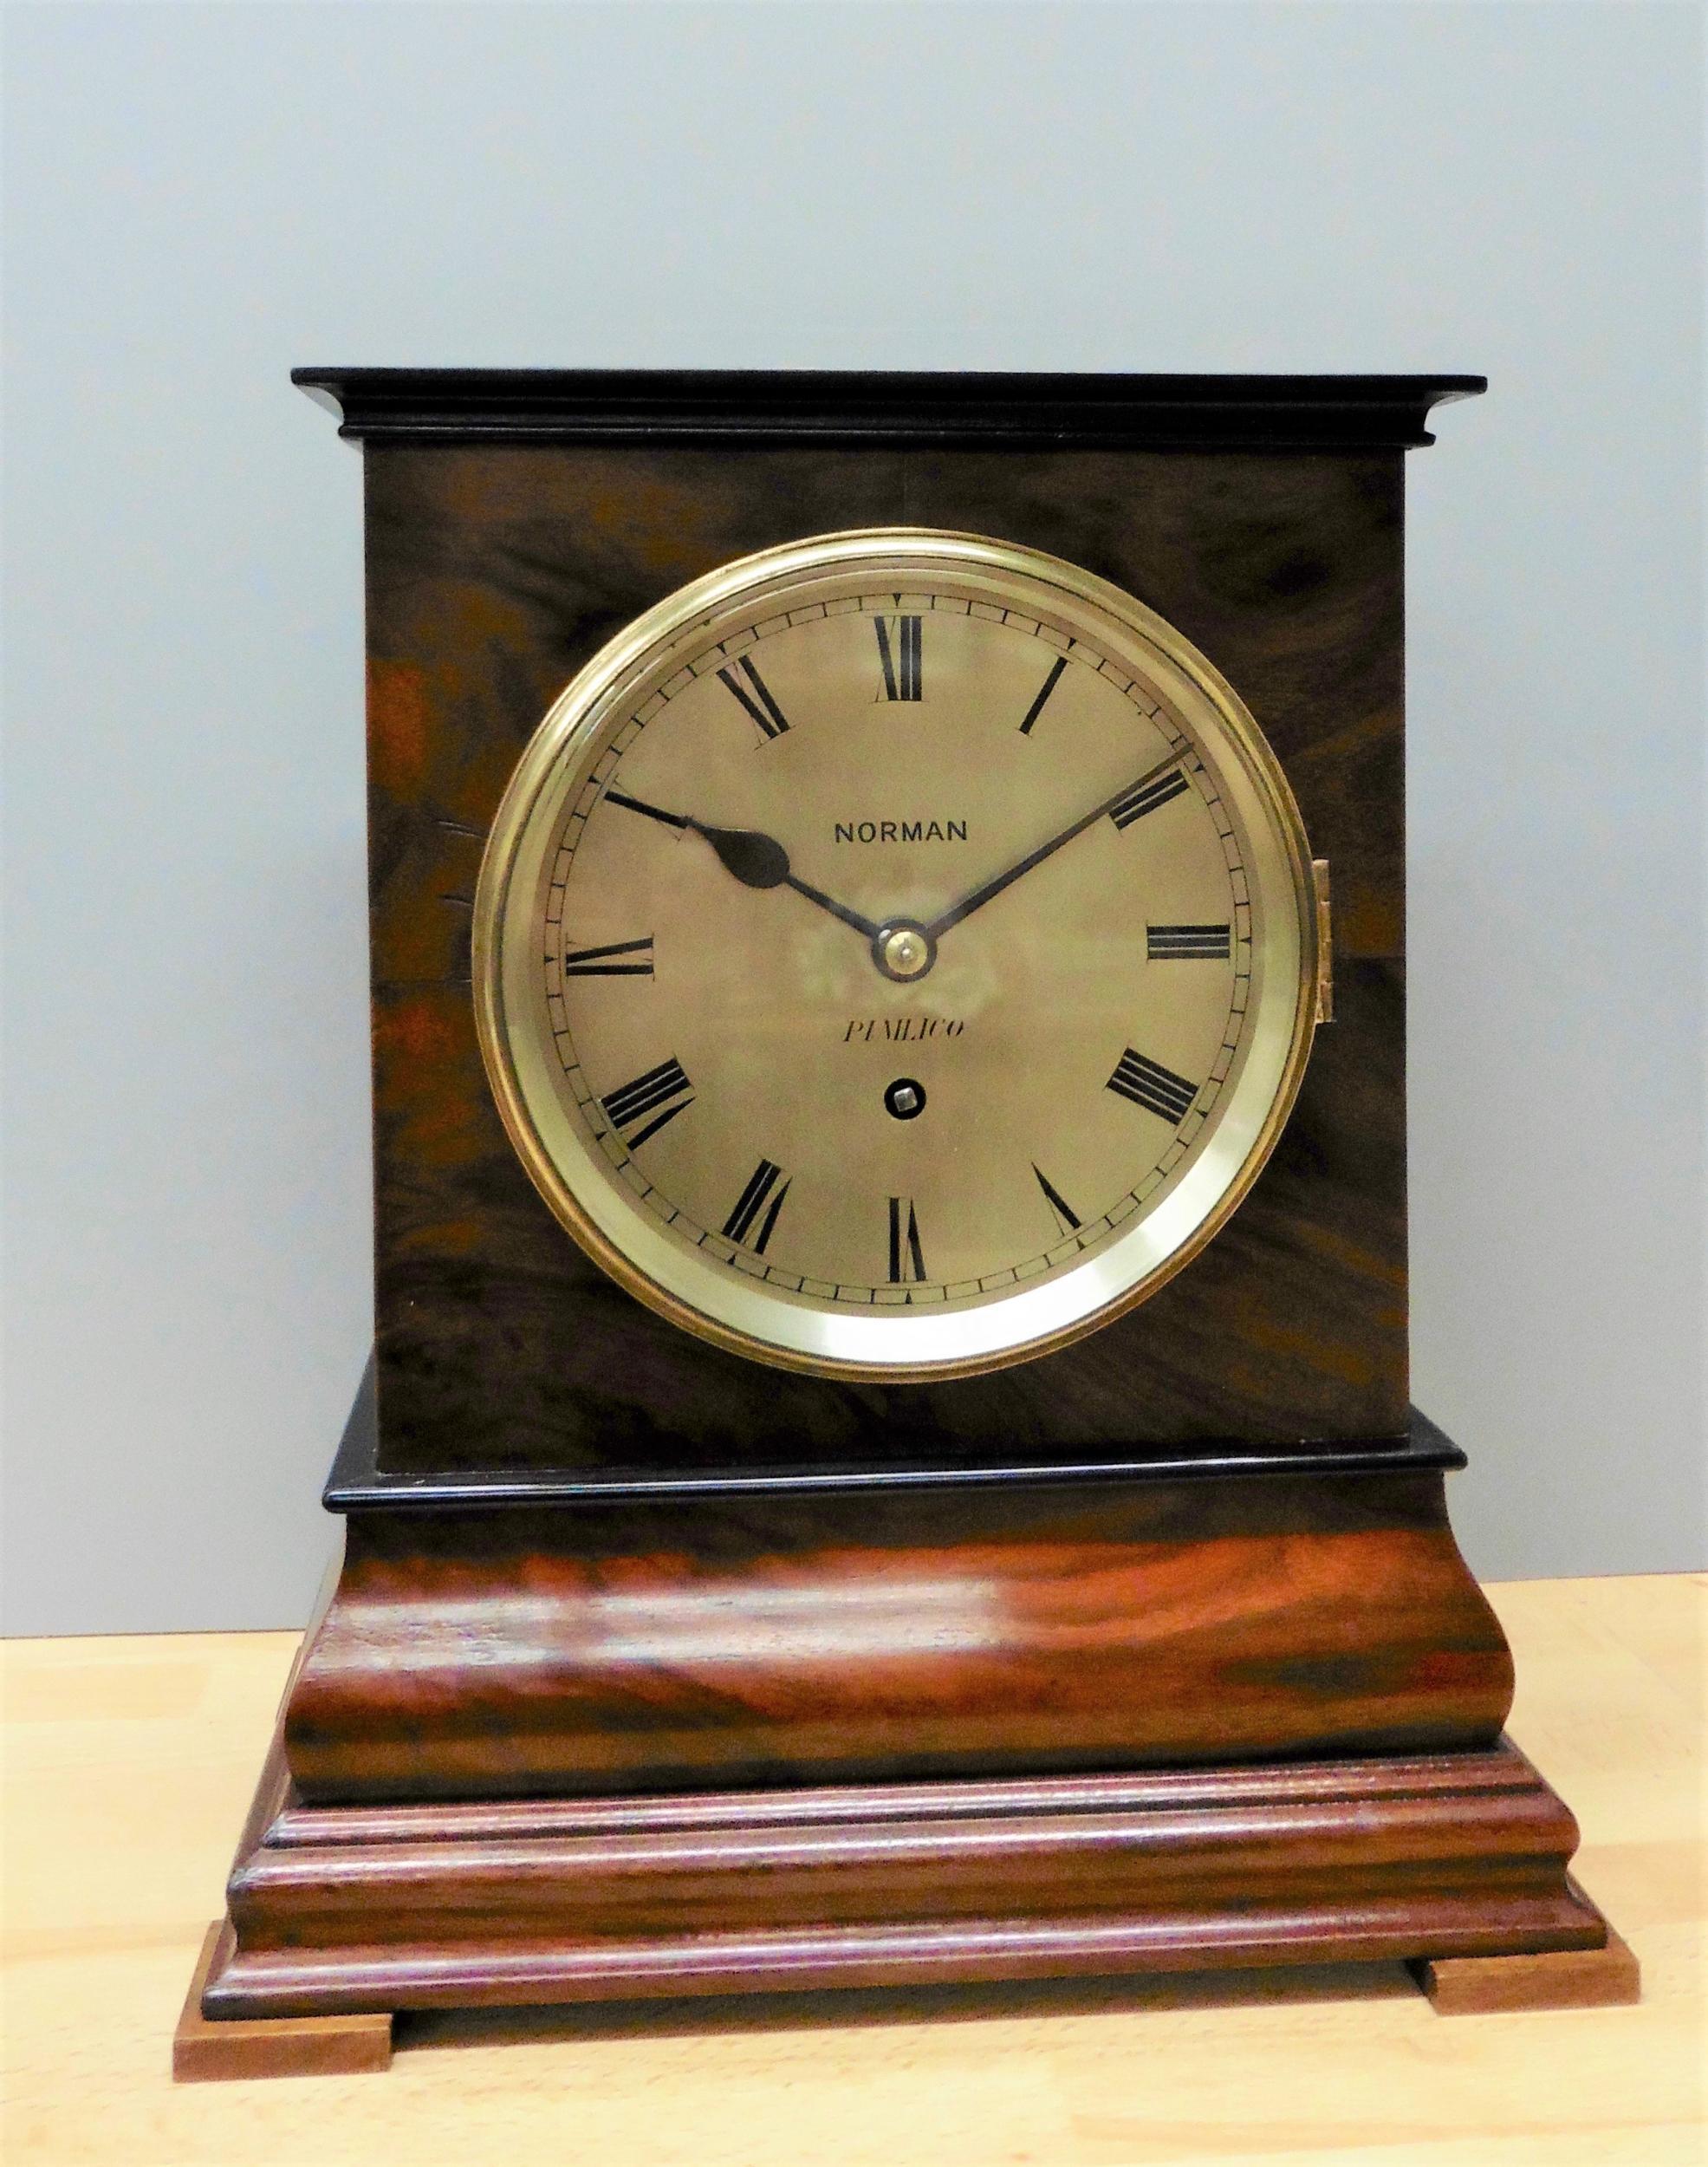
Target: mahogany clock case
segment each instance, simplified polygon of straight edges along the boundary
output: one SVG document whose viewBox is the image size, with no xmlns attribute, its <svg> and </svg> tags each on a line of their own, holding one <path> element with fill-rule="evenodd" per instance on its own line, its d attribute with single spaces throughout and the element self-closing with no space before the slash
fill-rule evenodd
<svg viewBox="0 0 1708 2167">
<path fill-rule="evenodd" d="M 1403 458 L 1434 401 L 1481 389 L 1482 379 L 1123 379 L 567 375 L 302 370 L 296 380 L 336 398 L 366 456 L 379 1473 L 418 1477 L 525 1469 L 581 1485 L 1117 1467 L 1186 1452 L 1355 1448 L 1405 1437 L 1408 1407 L 1404 1129 Z M 672 590 L 733 557 L 819 532 L 887 524 L 984 533 L 1064 557 L 1133 593 L 1204 650 L 1244 697 L 1279 757 L 1333 888 L 1336 1021 L 1321 1031 L 1285 1136 L 1241 1210 L 1191 1267 L 1137 1309 L 1067 1350 L 982 1377 L 888 1387 L 784 1374 L 705 1345 L 631 1299 L 564 1236 L 510 1149 L 482 1067 L 469 992 L 471 909 L 482 846 L 509 775 L 547 706 L 608 637 Z"/>
<path fill-rule="evenodd" d="M 1401 460 L 1436 400 L 1481 389 L 1481 379 L 662 377 L 306 371 L 367 447 L 378 1350 L 327 1494 L 348 1523 L 341 1577 L 306 1643 L 179 2043 L 183 2074 L 241 2073 L 384 2053 L 378 2034 L 322 2035 L 302 2019 L 415 2008 L 1360 1958 L 1479 1959 L 1556 1951 L 1501 1993 L 1617 1999 L 1634 1990 L 1628 1959 L 1570 1878 L 1572 1816 L 1501 1736 L 1513 1682 L 1504 1638 L 1452 1542 L 1443 1479 L 1463 1456 L 1407 1405 L 1404 1131 Z M 1081 1343 L 1010 1370 L 934 1386 L 833 1383 L 748 1363 L 669 1325 L 603 1278 L 555 1224 L 512 1153 L 484 1083 L 469 987 L 469 913 L 482 841 L 515 761 L 543 709 L 593 650 L 661 595 L 728 558 L 813 532 L 888 523 L 990 532 L 1068 558 L 1134 592 L 1211 655 L 1258 715 L 1334 878 L 1337 998 L 1280 1148 L 1230 1224 L 1161 1293 Z"/>
</svg>

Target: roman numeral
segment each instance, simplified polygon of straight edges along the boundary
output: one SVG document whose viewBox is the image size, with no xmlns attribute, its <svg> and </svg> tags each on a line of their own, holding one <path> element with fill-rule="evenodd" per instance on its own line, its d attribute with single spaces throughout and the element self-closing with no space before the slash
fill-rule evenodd
<svg viewBox="0 0 1708 2167">
<path fill-rule="evenodd" d="M 643 939 L 568 953 L 563 957 L 562 968 L 565 977 L 653 976 L 653 943 L 652 935 Z"/>
<path fill-rule="evenodd" d="M 1060 1220 L 1064 1233 L 1078 1229 L 1082 1222 L 1034 1162 L 1032 1169 L 1043 1195 Z"/>
<path fill-rule="evenodd" d="M 1149 960 L 1228 960 L 1231 955 L 1231 925 L 1213 924 L 1147 925 L 1147 953 Z"/>
<path fill-rule="evenodd" d="M 673 1057 L 605 1097 L 601 1104 L 614 1129 L 620 1133 L 638 1123 L 644 1124 L 624 1140 L 632 1152 L 694 1102 L 689 1077 Z"/>
<path fill-rule="evenodd" d="M 1199 1087 L 1129 1048 L 1125 1051 L 1106 1088 L 1178 1126 L 1189 1110 Z"/>
<path fill-rule="evenodd" d="M 764 739 L 770 740 L 788 731 L 789 723 L 750 660 L 744 657 L 718 669 L 717 675 L 757 725 Z"/>
<path fill-rule="evenodd" d="M 749 1246 L 757 1253 L 763 1256 L 790 1184 L 790 1178 L 783 1176 L 780 1167 L 763 1157 L 723 1227 L 724 1236 L 731 1241 Z M 750 1234 L 762 1209 L 766 1214 L 750 1242 Z"/>
<path fill-rule="evenodd" d="M 888 1199 L 889 1228 L 889 1283 L 898 1285 L 909 1281 L 924 1282 L 926 1278 L 915 1210 L 911 1200 L 893 1196 Z"/>
<path fill-rule="evenodd" d="M 884 680 L 884 697 L 890 701 L 920 701 L 922 698 L 922 621 L 919 615 L 900 615 L 891 619 L 880 615 L 874 620 L 878 646 Z"/>
<path fill-rule="evenodd" d="M 1137 786 L 1110 808 L 1110 817 L 1120 830 L 1175 797 L 1189 787 L 1185 773 L 1178 768 Z"/>
<path fill-rule="evenodd" d="M 1068 658 L 1064 655 L 1057 659 L 1048 674 L 1040 690 L 1019 727 L 1020 734 L 1029 734 L 1068 665 Z"/>
</svg>

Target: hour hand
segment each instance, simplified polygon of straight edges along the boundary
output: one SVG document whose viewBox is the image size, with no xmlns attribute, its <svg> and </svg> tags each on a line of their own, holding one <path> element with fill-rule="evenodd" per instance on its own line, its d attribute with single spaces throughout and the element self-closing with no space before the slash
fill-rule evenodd
<svg viewBox="0 0 1708 2167">
<path fill-rule="evenodd" d="M 792 874 L 788 851 L 775 839 L 759 831 L 722 827 L 666 810 L 613 788 L 605 793 L 607 801 L 683 831 L 694 833 L 708 843 L 727 871 L 744 885 L 760 891 L 781 886 L 791 888 L 871 940 L 881 931 L 878 923 L 850 909 Z"/>
</svg>

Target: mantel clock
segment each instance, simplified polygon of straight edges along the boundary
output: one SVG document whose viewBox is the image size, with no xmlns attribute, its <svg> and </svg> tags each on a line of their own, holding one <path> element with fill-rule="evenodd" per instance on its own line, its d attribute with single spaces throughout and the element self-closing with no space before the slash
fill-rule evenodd
<svg viewBox="0 0 1708 2167">
<path fill-rule="evenodd" d="M 347 1536 L 337 1585 L 308 1636 L 201 1985 L 202 2026 L 410 2008 L 1344 1959 L 1610 1961 L 1607 1924 L 1568 1879 L 1572 1818 L 1503 1737 L 1510 1658 L 1449 1531 L 1442 1480 L 1462 1455 L 1408 1403 L 1404 1134 L 1401 468 L 1434 403 L 1483 389 L 1482 379 L 304 371 L 366 459 L 377 1350 L 326 1493 Z"/>
</svg>

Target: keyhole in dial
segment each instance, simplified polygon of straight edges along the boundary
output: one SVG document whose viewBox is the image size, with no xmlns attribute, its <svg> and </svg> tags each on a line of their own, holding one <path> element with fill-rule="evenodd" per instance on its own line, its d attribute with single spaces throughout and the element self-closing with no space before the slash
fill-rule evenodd
<svg viewBox="0 0 1708 2167">
<path fill-rule="evenodd" d="M 923 1085 L 914 1079 L 899 1077 L 889 1085 L 883 1095 L 886 1110 L 896 1119 L 906 1121 L 914 1119 L 923 1111 L 925 1103 L 925 1093 Z"/>
</svg>

